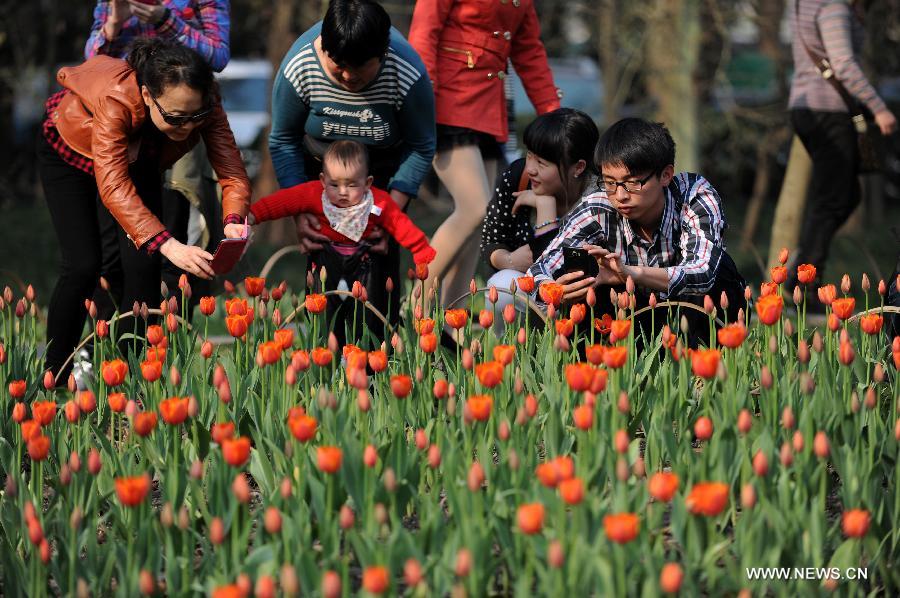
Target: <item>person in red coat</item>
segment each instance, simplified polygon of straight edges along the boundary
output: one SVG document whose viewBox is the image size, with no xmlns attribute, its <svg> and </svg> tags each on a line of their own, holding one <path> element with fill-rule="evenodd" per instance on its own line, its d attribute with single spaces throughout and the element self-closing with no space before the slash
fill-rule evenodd
<svg viewBox="0 0 900 598">
<path fill-rule="evenodd" d="M 379 268 L 380 260 L 370 260 L 370 251 L 374 242 L 371 238 L 375 228 L 379 227 L 412 253 L 415 265 L 426 265 L 434 259 L 435 253 L 424 233 L 401 210 L 388 192 L 372 187 L 373 176 L 369 175 L 369 160 L 365 145 L 353 140 L 340 140 L 332 143 L 324 153 L 319 180 L 303 183 L 278 191 L 251 204 L 250 224 L 309 213 L 317 218 L 320 226 L 319 233 L 331 240 L 309 256 L 313 263 L 314 279 L 318 279 L 322 268 L 326 271 L 325 290 L 349 290 L 357 281 L 369 294 L 372 285 L 384 285 L 388 275 Z M 351 321 L 354 307 L 344 305 L 345 296 L 330 296 L 327 317 L 330 322 L 334 316 L 334 331 L 341 345 L 345 339 L 345 324 Z M 365 321 L 374 335 L 378 336 L 382 326 L 370 318 Z M 365 333 L 359 329 L 352 332 L 354 343 Z"/>
<path fill-rule="evenodd" d="M 478 261 L 481 225 L 488 205 L 500 155 L 499 143 L 507 141 L 508 131 L 504 82 L 508 60 L 512 62 L 537 113 L 542 114 L 559 108 L 561 95 L 555 86 L 540 35 L 540 28 L 533 0 L 417 0 L 408 39 L 422 58 L 434 87 L 436 105 L 437 149 L 433 163 L 434 169 L 454 200 L 454 211 L 436 231 L 431 241 L 437 252 L 424 288 L 431 288 L 435 278 L 442 279 L 442 302 L 445 306 L 466 292 Z"/>
</svg>

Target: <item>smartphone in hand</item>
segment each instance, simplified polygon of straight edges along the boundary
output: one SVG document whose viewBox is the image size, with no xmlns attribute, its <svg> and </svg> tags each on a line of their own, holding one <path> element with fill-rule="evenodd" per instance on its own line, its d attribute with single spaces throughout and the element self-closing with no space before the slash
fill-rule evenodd
<svg viewBox="0 0 900 598">
<path fill-rule="evenodd" d="M 562 273 L 568 273 L 580 271 L 584 272 L 585 277 L 596 277 L 599 273 L 599 266 L 596 259 L 588 253 L 586 249 L 575 247 L 563 247 L 563 260 Z"/>
</svg>

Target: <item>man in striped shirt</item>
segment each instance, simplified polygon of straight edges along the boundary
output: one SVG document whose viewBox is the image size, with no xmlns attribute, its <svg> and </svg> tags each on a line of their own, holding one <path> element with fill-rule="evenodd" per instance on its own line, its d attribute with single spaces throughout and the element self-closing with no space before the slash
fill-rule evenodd
<svg viewBox="0 0 900 598">
<path fill-rule="evenodd" d="M 664 125 L 630 117 L 615 123 L 601 137 L 594 157 L 602 173 L 598 191 L 583 198 L 567 217 L 559 233 L 529 271 L 538 283 L 554 279 L 565 286 L 564 300 L 572 302 L 582 301 L 590 287 L 623 285 L 630 275 L 644 298 L 654 291 L 660 299 L 697 301 L 709 293 L 718 304 L 721 292 L 725 292 L 734 313 L 743 302 L 744 282 L 726 251 L 723 235 L 726 225 L 720 198 L 710 183 L 700 175 L 689 173 L 674 174 L 675 144 Z M 563 247 L 582 247 L 597 259 L 600 271 L 596 277 L 586 277 L 584 271 L 566 272 L 563 256 Z M 606 294 L 598 292 L 598 299 L 603 301 Z"/>
</svg>

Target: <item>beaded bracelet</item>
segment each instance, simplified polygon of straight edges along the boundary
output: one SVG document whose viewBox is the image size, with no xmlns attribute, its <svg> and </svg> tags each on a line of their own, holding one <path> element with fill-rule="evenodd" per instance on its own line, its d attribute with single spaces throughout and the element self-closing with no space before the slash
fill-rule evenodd
<svg viewBox="0 0 900 598">
<path fill-rule="evenodd" d="M 535 226 L 535 230 L 542 228 L 549 225 L 558 223 L 560 219 L 559 217 L 552 219 Z"/>
</svg>

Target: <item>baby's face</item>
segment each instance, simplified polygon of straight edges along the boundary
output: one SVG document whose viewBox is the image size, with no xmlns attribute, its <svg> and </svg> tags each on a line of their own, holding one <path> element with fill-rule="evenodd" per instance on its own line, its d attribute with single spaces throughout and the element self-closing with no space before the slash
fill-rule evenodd
<svg viewBox="0 0 900 598">
<path fill-rule="evenodd" d="M 321 178 L 327 198 L 333 206 L 345 208 L 357 205 L 365 198 L 371 184 L 371 177 L 367 176 L 362 163 L 354 164 L 344 164 L 337 160 L 327 160 L 323 165 Z"/>
</svg>

